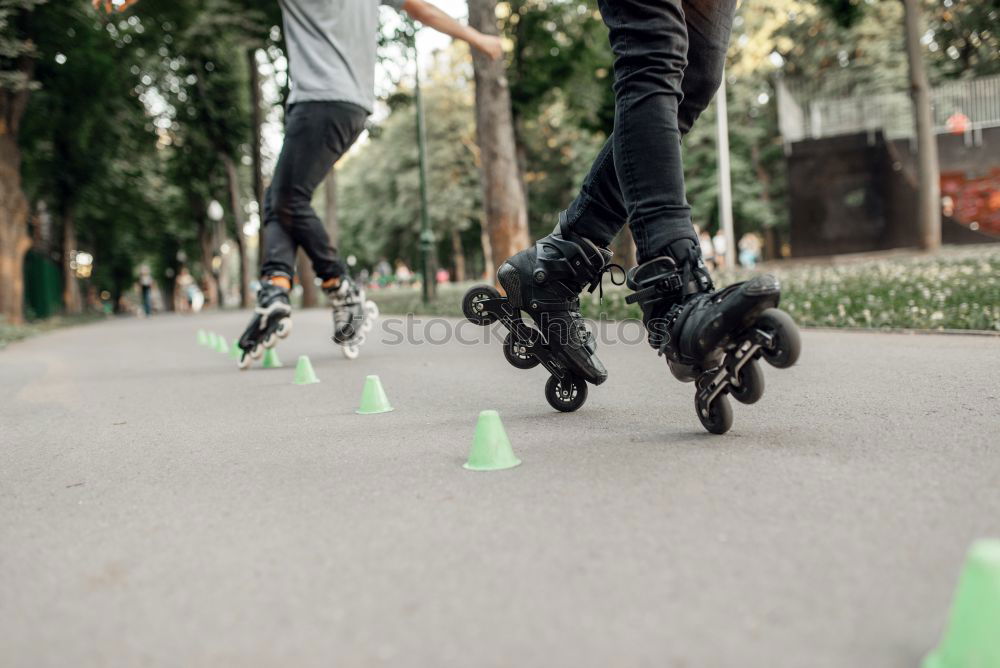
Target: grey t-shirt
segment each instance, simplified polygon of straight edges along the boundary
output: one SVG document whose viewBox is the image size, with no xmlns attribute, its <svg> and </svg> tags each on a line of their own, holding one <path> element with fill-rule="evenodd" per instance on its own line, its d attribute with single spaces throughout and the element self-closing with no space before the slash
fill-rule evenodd
<svg viewBox="0 0 1000 668">
<path fill-rule="evenodd" d="M 378 28 L 378 5 L 384 4 L 400 10 L 405 0 L 279 0 L 282 10 L 292 87 L 288 104 L 309 101 L 341 101 L 353 103 L 371 112 L 374 104 L 374 79 Z"/>
</svg>

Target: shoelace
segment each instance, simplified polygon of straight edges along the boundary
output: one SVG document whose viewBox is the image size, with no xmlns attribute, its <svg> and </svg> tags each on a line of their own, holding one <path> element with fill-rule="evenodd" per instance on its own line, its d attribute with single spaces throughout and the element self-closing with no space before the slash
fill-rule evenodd
<svg viewBox="0 0 1000 668">
<path fill-rule="evenodd" d="M 607 263 L 600 271 L 593 281 L 589 284 L 588 293 L 593 293 L 596 288 L 599 292 L 599 300 L 603 303 L 603 278 L 605 273 L 610 275 L 611 283 L 616 286 L 624 285 L 627 278 L 625 270 L 622 266 L 615 263 Z M 613 271 L 616 269 L 621 272 L 621 280 L 616 282 Z"/>
</svg>

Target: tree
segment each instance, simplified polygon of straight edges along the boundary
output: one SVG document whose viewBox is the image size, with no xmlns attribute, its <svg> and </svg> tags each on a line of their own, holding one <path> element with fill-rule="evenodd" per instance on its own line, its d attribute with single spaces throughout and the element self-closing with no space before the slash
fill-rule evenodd
<svg viewBox="0 0 1000 668">
<path fill-rule="evenodd" d="M 499 265 L 509 257 L 529 245 L 526 204 L 523 186 L 519 171 L 509 88 L 503 59 L 494 62 L 478 52 L 473 54 L 476 89 L 476 128 L 483 180 L 485 219 L 491 250 L 494 274 Z M 495 35 L 499 33 L 496 20 L 496 0 L 469 0 L 469 25 L 486 34 Z"/>
<path fill-rule="evenodd" d="M 32 242 L 27 234 L 28 204 L 22 188 L 19 136 L 33 83 L 35 48 L 29 37 L 25 35 L 22 25 L 27 15 L 45 0 L 0 0 L 0 314 L 13 324 L 23 321 L 23 260 Z"/>
<path fill-rule="evenodd" d="M 934 129 L 930 85 L 920 40 L 923 31 L 921 10 L 919 0 L 902 0 L 905 12 L 904 26 L 906 51 L 909 65 L 909 79 L 917 141 L 918 177 L 918 229 L 921 248 L 930 251 L 937 250 L 941 244 L 941 218 L 940 173 L 936 135 Z"/>
</svg>

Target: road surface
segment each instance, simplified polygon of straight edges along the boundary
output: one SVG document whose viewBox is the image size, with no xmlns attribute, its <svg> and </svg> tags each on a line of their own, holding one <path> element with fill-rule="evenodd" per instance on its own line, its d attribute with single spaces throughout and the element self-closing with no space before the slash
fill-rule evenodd
<svg viewBox="0 0 1000 668">
<path fill-rule="evenodd" d="M 230 359 L 195 344 L 199 326 L 233 338 L 246 322 L 242 312 L 109 321 L 46 334 L 0 351 L 0 666 L 85 666 L 645 666 L 773 668 L 912 667 L 938 641 L 965 551 L 975 538 L 1000 535 L 1000 338 L 806 331 L 800 365 L 786 372 L 766 368 L 768 394 L 754 407 L 735 406 L 736 426 L 723 438 L 704 433 L 694 413 L 691 386 L 676 383 L 643 343 L 603 346 L 611 377 L 578 414 L 556 414 L 543 400 L 544 370 L 518 371 L 504 362 L 499 344 L 399 342 L 400 321 L 387 321 L 352 363 L 328 342 L 328 314 L 319 310 L 296 315 L 296 332 L 278 348 L 286 368 L 239 373 Z M 501 473 L 473 473 L 463 469 L 478 411 L 497 408 L 523 466 Z M 396 411 L 376 416 L 354 415 L 365 375 L 379 374 Z M 292 368 L 298 354 L 310 354 L 321 384 L 295 387 Z M 440 341 L 456 320 L 411 332 Z"/>
</svg>

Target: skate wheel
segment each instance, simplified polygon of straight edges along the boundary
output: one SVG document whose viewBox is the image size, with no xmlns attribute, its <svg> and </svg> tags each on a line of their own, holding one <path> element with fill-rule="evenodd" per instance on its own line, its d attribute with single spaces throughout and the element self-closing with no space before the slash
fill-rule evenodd
<svg viewBox="0 0 1000 668">
<path fill-rule="evenodd" d="M 371 319 L 375 319 L 379 317 L 380 313 L 379 309 L 376 303 L 371 300 L 365 301 L 365 311 L 367 318 Z"/>
<path fill-rule="evenodd" d="M 586 401 L 588 394 L 588 388 L 585 381 L 568 373 L 562 380 L 551 375 L 545 386 L 545 395 L 548 402 L 555 409 L 562 412 L 573 412 L 579 409 Z"/>
<path fill-rule="evenodd" d="M 360 349 L 358 345 L 353 343 L 341 346 L 342 353 L 345 358 L 350 360 L 354 360 L 358 358 L 360 353 Z"/>
<path fill-rule="evenodd" d="M 759 364 L 751 359 L 740 369 L 738 377 L 738 385 L 730 384 L 729 391 L 736 400 L 747 405 L 755 403 L 763 396 L 765 387 L 764 376 Z"/>
<path fill-rule="evenodd" d="M 284 339 L 291 333 L 292 329 L 292 322 L 291 318 L 283 318 L 279 323 L 275 333 L 279 338 Z"/>
<path fill-rule="evenodd" d="M 500 294 L 494 287 L 487 285 L 482 285 L 471 288 L 466 294 L 463 299 L 462 306 L 463 313 L 468 320 L 473 323 L 482 326 L 486 326 L 496 321 L 496 316 L 487 311 L 481 303 L 482 301 L 499 298 Z"/>
<path fill-rule="evenodd" d="M 259 360 L 263 356 L 264 348 L 259 344 L 253 347 L 249 353 L 249 357 L 254 360 Z"/>
<path fill-rule="evenodd" d="M 714 434 L 724 434 L 731 428 L 733 421 L 733 414 L 731 405 L 727 397 L 723 394 L 719 394 L 710 404 L 704 405 L 695 395 L 695 404 L 699 419 L 706 430 Z"/>
<path fill-rule="evenodd" d="M 524 352 L 524 346 L 515 340 L 512 334 L 508 333 L 504 341 L 503 347 L 504 355 L 508 362 L 513 366 L 519 369 L 529 369 L 533 368 L 539 364 L 540 360 L 533 355 Z"/>
<path fill-rule="evenodd" d="M 364 320 L 361 326 L 361 331 L 366 334 L 372 330 L 374 323 L 370 316 Z"/>
<path fill-rule="evenodd" d="M 790 316 L 785 312 L 775 308 L 770 308 L 763 311 L 755 324 L 757 328 L 768 334 L 773 338 L 772 345 L 762 349 L 764 359 L 774 367 L 783 369 L 793 366 L 798 359 L 801 351 L 801 341 L 798 328 Z"/>
<path fill-rule="evenodd" d="M 271 333 L 266 336 L 262 343 L 262 344 L 265 349 L 269 349 L 273 348 L 277 344 L 278 338 L 277 333 Z"/>
<path fill-rule="evenodd" d="M 240 370 L 247 370 L 251 366 L 253 359 L 249 353 L 243 352 L 240 357 L 237 364 Z"/>
<path fill-rule="evenodd" d="M 367 340 L 367 336 L 366 332 L 363 328 L 360 333 L 356 337 L 353 342 L 353 346 L 354 345 L 358 347 L 362 346 Z"/>
</svg>

